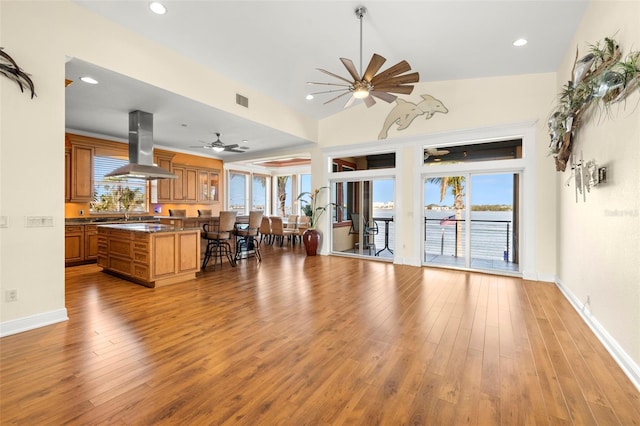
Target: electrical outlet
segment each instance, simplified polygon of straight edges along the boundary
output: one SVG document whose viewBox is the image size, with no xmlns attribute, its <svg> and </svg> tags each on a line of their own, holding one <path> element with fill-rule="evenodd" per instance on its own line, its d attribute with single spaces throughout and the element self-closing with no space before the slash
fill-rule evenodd
<svg viewBox="0 0 640 426">
<path fill-rule="evenodd" d="M 6 302 L 14 302 L 18 300 L 18 290 L 16 289 L 9 289 L 11 290 L 6 290 L 5 294 L 5 298 Z"/>
</svg>

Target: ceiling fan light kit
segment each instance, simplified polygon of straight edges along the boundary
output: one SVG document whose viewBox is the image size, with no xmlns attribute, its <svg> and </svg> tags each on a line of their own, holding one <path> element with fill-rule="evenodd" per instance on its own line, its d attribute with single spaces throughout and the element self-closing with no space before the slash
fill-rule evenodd
<svg viewBox="0 0 640 426">
<path fill-rule="evenodd" d="M 337 89 L 311 93 L 310 95 L 343 92 L 323 103 L 329 103 L 347 95 L 352 94 L 344 108 L 350 107 L 356 99 L 363 99 L 367 107 L 373 106 L 376 102 L 374 97 L 390 103 L 396 100 L 397 96 L 391 93 L 404 94 L 411 94 L 414 87 L 412 83 L 417 83 L 419 79 L 419 72 L 408 73 L 411 69 L 410 65 L 404 60 L 382 72 L 378 72 L 387 59 L 377 54 L 373 55 L 364 73 L 362 71 L 362 21 L 367 9 L 361 6 L 355 10 L 356 15 L 360 21 L 360 69 L 359 73 L 351 60 L 346 58 L 339 58 L 347 70 L 353 81 L 323 69 L 318 68 L 318 70 L 342 81 L 342 83 L 307 82 L 308 84 L 341 87 Z"/>
</svg>

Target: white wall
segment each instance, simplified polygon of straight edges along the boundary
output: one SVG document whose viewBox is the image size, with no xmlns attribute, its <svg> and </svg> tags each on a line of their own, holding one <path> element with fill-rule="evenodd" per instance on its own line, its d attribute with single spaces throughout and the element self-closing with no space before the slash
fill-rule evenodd
<svg viewBox="0 0 640 426">
<path fill-rule="evenodd" d="M 317 140 L 317 123 L 266 97 L 255 91 L 223 77 L 174 52 L 155 44 L 101 18 L 70 1 L 0 1 L 0 39 L 5 50 L 32 76 L 38 96 L 34 99 L 20 92 L 17 85 L 4 77 L 0 77 L 0 216 L 7 216 L 9 227 L 0 229 L 0 336 L 66 319 L 64 296 L 64 162 L 65 96 L 64 92 L 65 56 L 72 56 L 218 108 L 312 141 Z M 55 226 L 44 228 L 24 228 L 25 216 L 53 216 Z M 239 91 L 253 100 L 251 109 L 235 106 L 235 95 Z M 19 297 L 17 302 L 5 302 L 4 291 L 17 288 Z"/>
<path fill-rule="evenodd" d="M 608 167 L 608 182 L 587 194 L 587 202 L 575 201 L 575 185 L 566 186 L 571 170 L 558 174 L 556 185 L 558 189 L 558 281 L 571 300 L 580 308 L 590 296 L 590 303 L 584 311 L 586 320 L 609 341 L 610 349 L 615 352 L 617 347 L 619 360 L 636 378 L 636 385 L 640 384 L 640 270 L 640 95 L 637 90 L 625 103 L 612 107 L 609 118 L 603 112 L 583 121 L 575 141 L 574 154 L 582 152 L 586 160 L 595 159 L 599 164 Z M 613 36 L 620 44 L 623 54 L 640 50 L 640 2 L 592 1 L 558 72 L 557 91 L 569 78 L 575 57 L 575 47 L 579 47 L 580 57 L 588 53 L 588 45 Z"/>
</svg>

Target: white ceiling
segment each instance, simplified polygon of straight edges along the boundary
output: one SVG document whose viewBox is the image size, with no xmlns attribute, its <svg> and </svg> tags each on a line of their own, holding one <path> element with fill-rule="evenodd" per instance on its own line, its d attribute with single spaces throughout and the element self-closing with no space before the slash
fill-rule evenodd
<svg viewBox="0 0 640 426">
<path fill-rule="evenodd" d="M 405 59 L 420 76 L 420 82 L 548 72 L 556 71 L 589 0 L 489 1 L 472 0 L 418 1 L 163 1 L 169 12 L 161 17 L 150 12 L 147 1 L 77 1 L 79 4 L 131 30 L 172 48 L 244 85 L 264 93 L 313 118 L 319 119 L 341 112 L 346 98 L 324 105 L 332 96 L 319 94 L 311 102 L 304 98 L 310 92 L 324 89 L 308 85 L 308 81 L 337 82 L 315 68 L 320 68 L 348 77 L 339 57 L 351 58 L 359 68 L 359 22 L 355 14 L 355 8 L 363 4 L 368 11 L 363 20 L 363 68 L 375 52 L 388 59 L 383 69 Z M 211 151 L 188 147 L 215 140 L 214 132 L 221 132 L 223 142 L 250 146 L 250 150 L 243 154 L 225 152 L 216 156 L 228 161 L 272 155 L 290 146 L 301 146 L 309 142 L 249 121 L 72 58 L 67 65 L 67 78 L 76 81 L 67 88 L 67 128 L 127 139 L 128 111 L 140 109 L 154 114 L 154 137 L 156 144 L 205 155 Z M 80 75 L 93 75 L 102 83 L 96 87 L 76 82 Z M 513 47 L 512 42 L 522 36 L 530 41 L 522 48 Z"/>
</svg>

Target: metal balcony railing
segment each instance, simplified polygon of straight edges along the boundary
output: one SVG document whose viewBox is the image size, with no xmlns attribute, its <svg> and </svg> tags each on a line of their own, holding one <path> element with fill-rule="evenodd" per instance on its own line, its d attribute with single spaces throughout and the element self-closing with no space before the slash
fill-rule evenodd
<svg viewBox="0 0 640 426">
<path fill-rule="evenodd" d="M 477 259 L 500 260 L 512 262 L 513 248 L 512 221 L 506 220 L 481 220 L 471 219 L 470 223 L 471 241 L 471 258 Z M 426 254 L 457 257 L 464 256 L 464 248 L 467 229 L 466 221 L 454 219 L 431 219 L 425 218 L 425 233 L 424 237 Z"/>
</svg>

